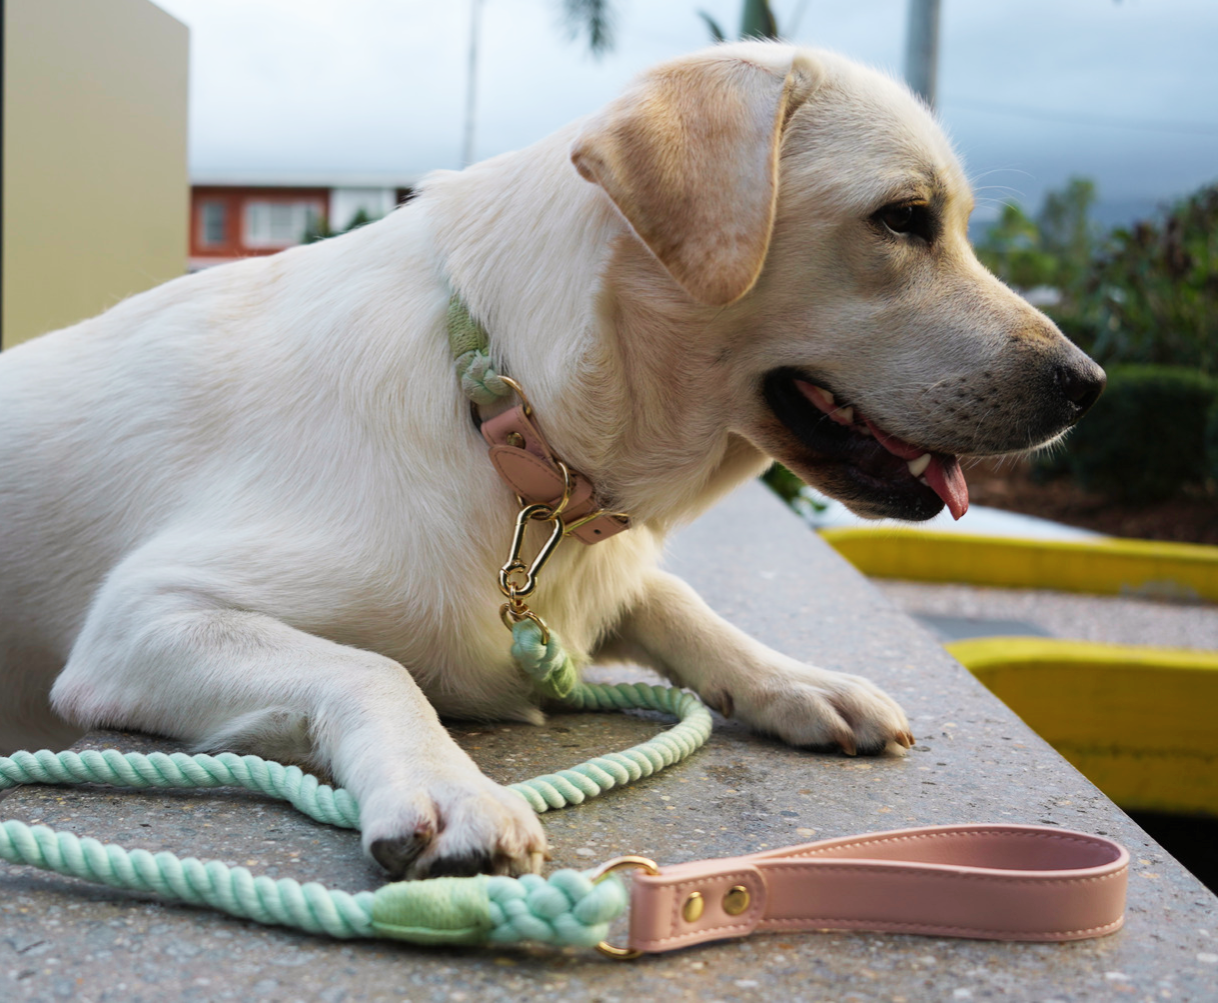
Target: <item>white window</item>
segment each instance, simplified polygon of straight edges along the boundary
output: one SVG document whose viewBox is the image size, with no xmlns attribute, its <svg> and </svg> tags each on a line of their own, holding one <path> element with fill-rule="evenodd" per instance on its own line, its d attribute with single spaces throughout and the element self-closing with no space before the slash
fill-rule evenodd
<svg viewBox="0 0 1218 1003">
<path fill-rule="evenodd" d="M 310 228 L 316 226 L 320 215 L 317 203 L 311 202 L 264 201 L 253 201 L 246 203 L 244 245 L 251 248 L 270 248 L 287 247 L 301 243 Z"/>
<path fill-rule="evenodd" d="M 222 202 L 204 202 L 200 210 L 200 244 L 205 245 L 222 245 L 227 242 L 226 227 L 226 205 Z"/>
</svg>

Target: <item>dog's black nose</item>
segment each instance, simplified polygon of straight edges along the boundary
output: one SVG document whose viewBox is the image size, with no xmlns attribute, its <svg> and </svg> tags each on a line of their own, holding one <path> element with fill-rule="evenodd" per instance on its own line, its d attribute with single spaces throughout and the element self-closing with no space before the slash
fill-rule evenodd
<svg viewBox="0 0 1218 1003">
<path fill-rule="evenodd" d="M 1088 358 L 1080 364 L 1073 363 L 1058 365 L 1055 370 L 1055 377 L 1061 393 L 1078 408 L 1080 416 L 1092 406 L 1101 394 L 1106 384 L 1106 375 L 1103 369 Z"/>
</svg>

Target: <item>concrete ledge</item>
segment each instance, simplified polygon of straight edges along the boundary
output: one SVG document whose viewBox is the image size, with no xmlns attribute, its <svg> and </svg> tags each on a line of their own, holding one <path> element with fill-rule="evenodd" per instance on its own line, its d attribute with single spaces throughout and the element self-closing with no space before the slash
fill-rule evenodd
<svg viewBox="0 0 1218 1003">
<path fill-rule="evenodd" d="M 855 933 L 765 935 L 623 964 L 587 952 L 421 949 L 381 942 L 332 942 L 89 886 L 22 868 L 0 866 L 0 1000 L 321 1000 L 325 1001 L 476 1000 L 847 1000 L 916 1003 L 927 1000 L 1212 1000 L 1218 975 L 1218 900 L 832 550 L 759 485 L 750 485 L 679 536 L 669 561 L 724 615 L 781 650 L 831 668 L 861 672 L 888 688 L 908 710 L 918 743 L 907 758 L 857 759 L 792 750 L 721 721 L 705 749 L 662 774 L 582 806 L 545 816 L 558 866 L 583 866 L 620 853 L 639 852 L 669 863 L 907 825 L 988 821 L 1050 824 L 1107 834 L 1125 843 L 1134 858 L 1126 929 L 1110 937 L 1062 945 L 998 943 Z M 245 864 L 255 871 L 358 890 L 379 883 L 352 834 L 316 825 L 278 804 L 231 792 L 148 794 L 105 789 L 27 788 L 4 799 L 2 814 L 125 843 Z M 501 782 L 520 779 L 643 739 L 661 725 L 646 715 L 569 715 L 552 717 L 547 727 L 455 724 L 452 731 L 489 774 Z M 119 734 L 94 734 L 81 747 L 168 748 L 166 741 Z"/>
</svg>

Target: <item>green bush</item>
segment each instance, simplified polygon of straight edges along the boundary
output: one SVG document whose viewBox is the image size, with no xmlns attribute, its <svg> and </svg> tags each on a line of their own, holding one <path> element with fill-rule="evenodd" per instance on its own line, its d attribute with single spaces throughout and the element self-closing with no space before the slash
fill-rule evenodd
<svg viewBox="0 0 1218 1003">
<path fill-rule="evenodd" d="M 1210 407 L 1206 431 L 1207 475 L 1218 487 L 1218 400 Z"/>
<path fill-rule="evenodd" d="M 1109 368 L 1107 389 L 1066 442 L 1066 454 L 1074 476 L 1084 488 L 1134 503 L 1161 500 L 1175 493 L 1182 485 L 1204 483 L 1208 473 L 1206 439 L 1218 437 L 1218 431 L 1207 431 L 1207 419 L 1218 406 L 1218 381 L 1194 369 L 1174 366 L 1132 365 Z"/>
<path fill-rule="evenodd" d="M 1105 247 L 1067 299 L 1063 311 L 1077 326 L 1094 332 L 1094 340 L 1086 346 L 1101 363 L 1143 363 L 1194 367 L 1210 374 L 1218 374 L 1218 185 L 1207 186 L 1175 205 L 1163 218 L 1112 231 Z"/>
</svg>

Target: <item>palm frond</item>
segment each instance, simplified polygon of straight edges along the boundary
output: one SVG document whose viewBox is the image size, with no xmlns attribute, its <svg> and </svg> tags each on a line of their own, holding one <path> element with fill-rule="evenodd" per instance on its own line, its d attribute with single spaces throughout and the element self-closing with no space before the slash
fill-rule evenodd
<svg viewBox="0 0 1218 1003">
<path fill-rule="evenodd" d="M 742 15 L 740 35 L 741 39 L 759 38 L 766 39 L 777 39 L 779 35 L 776 19 L 770 6 L 768 0 L 745 0 Z"/>
<path fill-rule="evenodd" d="M 599 57 L 612 50 L 615 43 L 614 33 L 616 16 L 611 0 L 562 0 L 563 20 L 569 37 L 573 40 L 586 36 L 589 49 L 593 56 Z"/>
<path fill-rule="evenodd" d="M 705 22 L 712 36 L 713 40 L 717 43 L 722 43 L 726 41 L 726 35 L 716 20 L 707 12 L 700 10 L 697 13 Z"/>
</svg>

